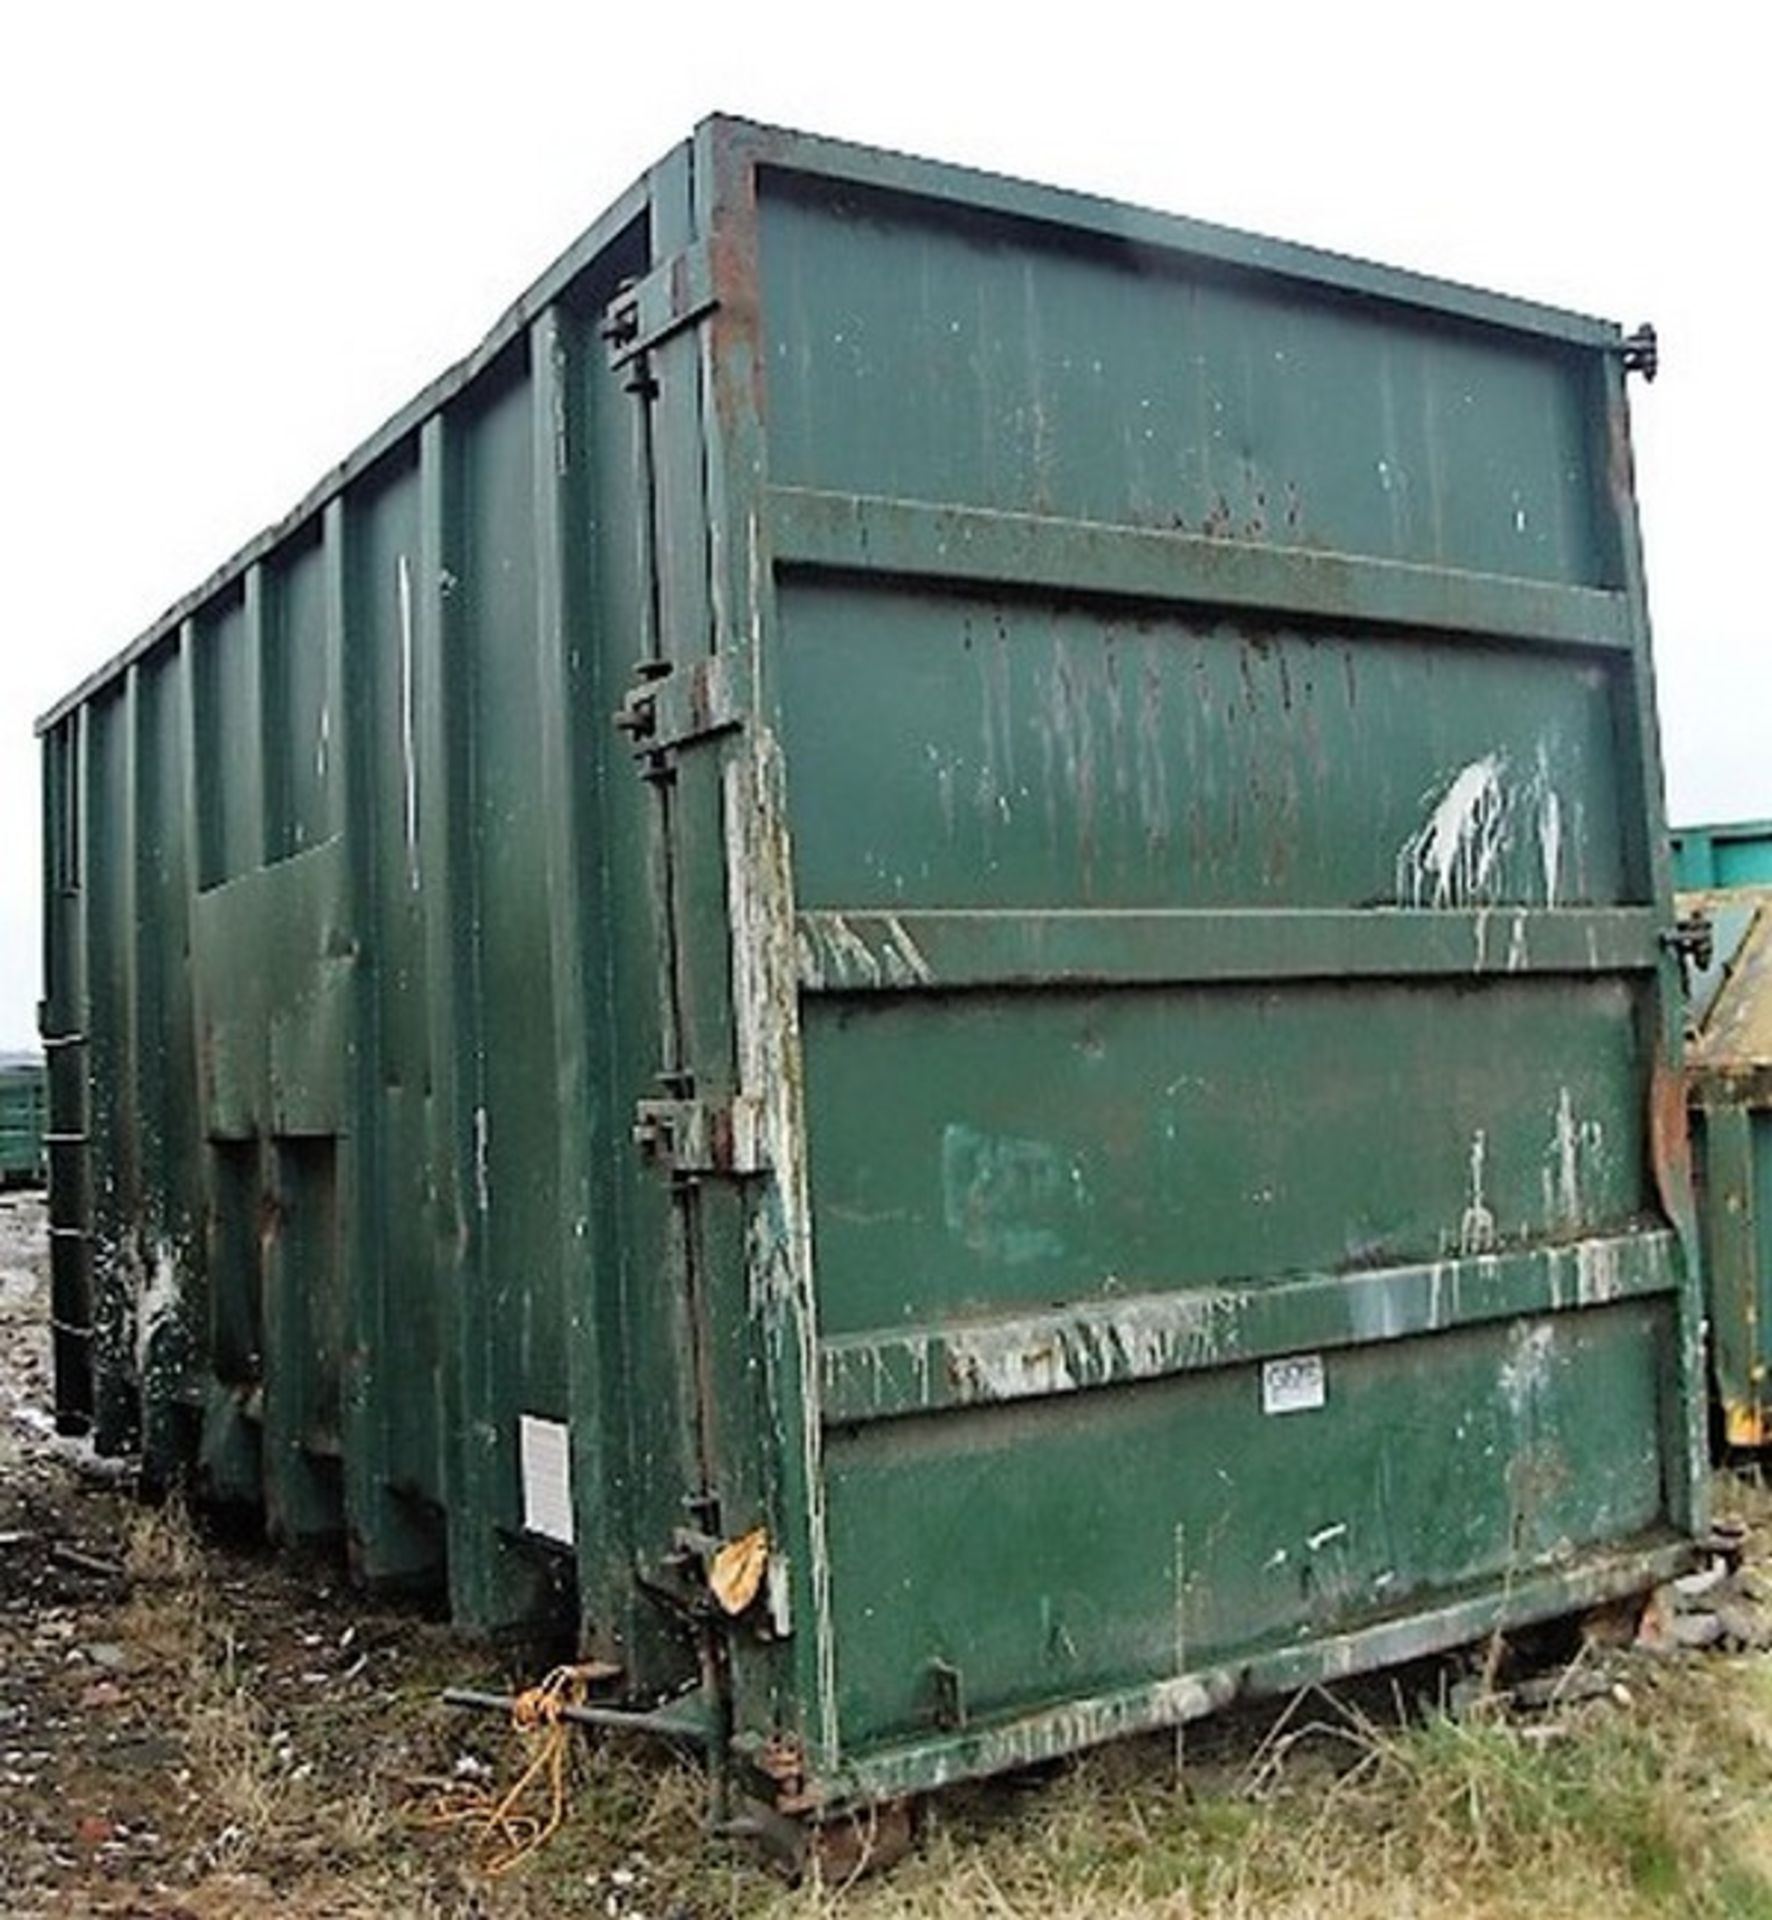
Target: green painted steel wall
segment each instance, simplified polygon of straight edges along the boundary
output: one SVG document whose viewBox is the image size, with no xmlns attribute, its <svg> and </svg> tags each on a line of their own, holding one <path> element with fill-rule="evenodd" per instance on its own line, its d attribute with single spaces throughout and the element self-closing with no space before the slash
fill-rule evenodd
<svg viewBox="0 0 1772 1920">
<path fill-rule="evenodd" d="M 56 1288 L 62 1415 L 221 1496 L 260 1499 L 283 1537 L 342 1534 L 366 1578 L 444 1582 L 462 1623 L 500 1627 L 568 1607 L 638 1700 L 691 1687 L 739 1786 L 791 1813 L 936 1784 L 1642 1587 L 1679 1564 L 1703 1522 L 1702 1401 L 1666 841 L 1616 328 L 1131 209 L 718 120 L 648 173 L 456 369 L 43 725 Z M 761 1529 L 765 1575 L 731 1618 L 709 1591 L 715 1549 Z"/>
<path fill-rule="evenodd" d="M 45 1072 L 41 1065 L 22 1064 L 0 1067 L 0 1184 L 40 1184 L 48 1172 L 45 1138 L 47 1106 Z"/>
<path fill-rule="evenodd" d="M 1671 836 L 1675 885 L 1684 891 L 1772 884 L 1772 821 L 1675 828 Z"/>
<path fill-rule="evenodd" d="M 1732 1448 L 1757 1451 L 1772 1443 L 1772 1176 L 1772 823 L 1730 823 L 1677 829 L 1671 837 L 1681 911 L 1709 922 L 1712 944 L 1707 964 L 1689 973 L 1687 1005 L 1688 1089 L 1710 1345 L 1711 1381 L 1721 1437 Z"/>
</svg>

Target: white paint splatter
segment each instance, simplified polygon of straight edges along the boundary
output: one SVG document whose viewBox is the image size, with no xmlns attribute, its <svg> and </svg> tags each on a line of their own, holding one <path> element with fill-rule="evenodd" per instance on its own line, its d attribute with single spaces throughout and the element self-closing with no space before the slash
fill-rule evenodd
<svg viewBox="0 0 1772 1920">
<path fill-rule="evenodd" d="M 922 952 L 897 916 L 887 914 L 885 922 L 890 937 L 885 956 L 888 973 L 896 982 L 927 984 L 933 979 L 932 973 Z"/>
<path fill-rule="evenodd" d="M 1580 1167 L 1580 1134 L 1569 1089 L 1565 1086 L 1560 1088 L 1554 1134 L 1551 1144 L 1554 1202 L 1552 1212 L 1562 1224 L 1573 1225 L 1579 1220 L 1581 1212 Z"/>
<path fill-rule="evenodd" d="M 1470 1153 L 1470 1198 L 1462 1216 L 1459 1237 L 1460 1253 L 1466 1256 L 1485 1254 L 1493 1250 L 1496 1240 L 1496 1223 L 1493 1213 L 1486 1203 L 1484 1189 L 1486 1142 L 1486 1131 L 1478 1128 L 1473 1135 Z"/>
<path fill-rule="evenodd" d="M 1190 1293 L 1090 1304 L 1051 1314 L 1023 1317 L 995 1326 L 985 1323 L 946 1335 L 946 1375 L 968 1400 L 1006 1400 L 1101 1385 L 1113 1380 L 1147 1378 L 1218 1362 L 1235 1350 L 1238 1296 L 1219 1293 Z"/>
<path fill-rule="evenodd" d="M 1624 1286 L 1620 1260 L 1620 1243 L 1615 1239 L 1592 1239 L 1580 1242 L 1576 1248 L 1577 1274 L 1577 1299 L 1582 1306 L 1603 1305 L 1618 1298 Z"/>
<path fill-rule="evenodd" d="M 1451 908 L 1480 905 L 1492 897 L 1507 843 L 1509 805 L 1503 783 L 1506 762 L 1500 754 L 1489 754 L 1467 764 L 1453 777 L 1420 829 L 1406 840 L 1398 853 L 1396 882 L 1399 901 L 1418 907 Z"/>
<path fill-rule="evenodd" d="M 1453 1266 L 1449 1272 L 1445 1263 L 1436 1261 L 1429 1270 L 1429 1324 L 1436 1329 L 1444 1327 L 1459 1318 L 1459 1270 Z"/>
<path fill-rule="evenodd" d="M 1499 1383 L 1510 1410 L 1516 1420 L 1523 1419 L 1549 1383 L 1555 1338 L 1554 1322 L 1517 1322 L 1510 1331 L 1508 1355 L 1501 1368 Z"/>
<path fill-rule="evenodd" d="M 881 980 L 880 962 L 870 947 L 853 929 L 845 916 L 839 913 L 831 913 L 821 917 L 817 925 L 823 936 L 837 979 L 844 984 L 878 986 Z"/>
<path fill-rule="evenodd" d="M 1546 907 L 1557 907 L 1560 884 L 1562 835 L 1561 802 L 1555 789 L 1546 787 L 1541 797 L 1539 809 L 1539 836 Z"/>
<path fill-rule="evenodd" d="M 420 885 L 417 846 L 417 774 L 414 707 L 414 618 L 410 568 L 407 556 L 402 552 L 396 560 L 396 593 L 399 629 L 400 713 L 404 842 L 407 850 L 409 888 L 416 893 Z"/>
<path fill-rule="evenodd" d="M 792 864 L 781 753 L 760 709 L 763 560 L 754 519 L 747 551 L 753 710 L 744 738 L 749 751 L 732 756 L 723 774 L 738 1084 L 760 1098 L 772 1185 L 752 1213 L 746 1261 L 749 1304 L 761 1328 L 768 1365 L 774 1375 L 800 1382 L 799 1454 L 806 1548 L 805 1568 L 816 1685 L 808 1740 L 820 1765 L 835 1765 L 838 1747 L 836 1663 L 820 1393 L 820 1355 L 805 1156 Z"/>
<path fill-rule="evenodd" d="M 482 1104 L 475 1107 L 473 1119 L 475 1184 L 477 1208 L 483 1216 L 489 1212 L 489 1117 L 486 1107 Z"/>
<path fill-rule="evenodd" d="M 136 1319 L 136 1359 L 138 1379 L 145 1382 L 156 1345 L 162 1332 L 175 1321 L 182 1301 L 182 1290 L 178 1265 L 173 1248 L 164 1241 L 152 1246 L 145 1283 L 138 1299 Z"/>
</svg>

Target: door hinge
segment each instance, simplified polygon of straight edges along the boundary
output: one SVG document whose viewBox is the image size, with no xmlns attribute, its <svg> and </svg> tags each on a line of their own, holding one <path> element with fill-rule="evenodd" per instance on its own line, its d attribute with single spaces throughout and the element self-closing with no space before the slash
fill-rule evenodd
<svg viewBox="0 0 1772 1920">
<path fill-rule="evenodd" d="M 650 1165 L 665 1173 L 687 1176 L 744 1176 L 768 1171 L 761 1103 L 752 1096 L 736 1095 L 728 1100 L 648 1098 L 637 1103 L 632 1137 Z"/>
<path fill-rule="evenodd" d="M 626 285 L 606 307 L 600 331 L 606 343 L 611 367 L 618 370 L 694 323 L 718 305 L 709 250 L 705 242 L 697 242 L 663 262 L 645 276 Z"/>
<path fill-rule="evenodd" d="M 614 717 L 615 726 L 628 736 L 637 754 L 662 754 L 742 725 L 743 709 L 738 688 L 738 676 L 730 655 L 714 654 L 677 667 L 663 661 L 643 662 L 638 679 Z"/>
</svg>

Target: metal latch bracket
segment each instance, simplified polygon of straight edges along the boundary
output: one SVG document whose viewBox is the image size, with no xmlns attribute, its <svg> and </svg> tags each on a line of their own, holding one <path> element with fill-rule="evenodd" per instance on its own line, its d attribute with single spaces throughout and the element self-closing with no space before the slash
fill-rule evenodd
<svg viewBox="0 0 1772 1920">
<path fill-rule="evenodd" d="M 1698 912 L 1680 919 L 1672 929 L 1664 930 L 1661 936 L 1662 944 L 1679 956 L 1682 962 L 1703 973 L 1710 968 L 1714 959 L 1715 931 L 1713 923 L 1705 913 Z"/>
<path fill-rule="evenodd" d="M 709 248 L 704 240 L 690 245 L 620 291 L 606 308 L 600 331 L 608 347 L 610 367 L 618 370 L 694 323 L 717 306 Z"/>
<path fill-rule="evenodd" d="M 752 1096 L 735 1095 L 728 1100 L 646 1098 L 637 1103 L 632 1138 L 650 1164 L 661 1171 L 677 1176 L 746 1176 L 768 1170 L 761 1102 Z"/>
<path fill-rule="evenodd" d="M 650 661 L 641 668 L 642 676 L 628 693 L 614 719 L 619 730 L 628 735 L 637 753 L 664 753 L 741 726 L 744 717 L 738 675 L 731 655 L 714 653 L 682 666 Z"/>
</svg>

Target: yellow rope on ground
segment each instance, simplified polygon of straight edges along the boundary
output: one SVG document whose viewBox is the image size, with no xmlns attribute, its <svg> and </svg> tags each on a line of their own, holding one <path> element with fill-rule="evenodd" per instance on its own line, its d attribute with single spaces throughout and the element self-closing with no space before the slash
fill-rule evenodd
<svg viewBox="0 0 1772 1920">
<path fill-rule="evenodd" d="M 539 1849 L 563 1825 L 566 1809 L 566 1778 L 570 1722 L 563 1716 L 566 1707 L 583 1705 L 589 1683 L 607 1676 L 610 1668 L 600 1662 L 555 1667 L 539 1684 L 520 1693 L 512 1703 L 511 1724 L 528 1746 L 528 1762 L 516 1781 L 501 1794 L 478 1784 L 455 1788 L 439 1796 L 424 1824 L 436 1828 L 466 1826 L 475 1829 L 474 1842 L 481 1855 L 480 1869 L 491 1878 L 503 1875 Z M 526 1809 L 523 1803 L 545 1779 L 547 1796 L 547 1814 Z"/>
</svg>

